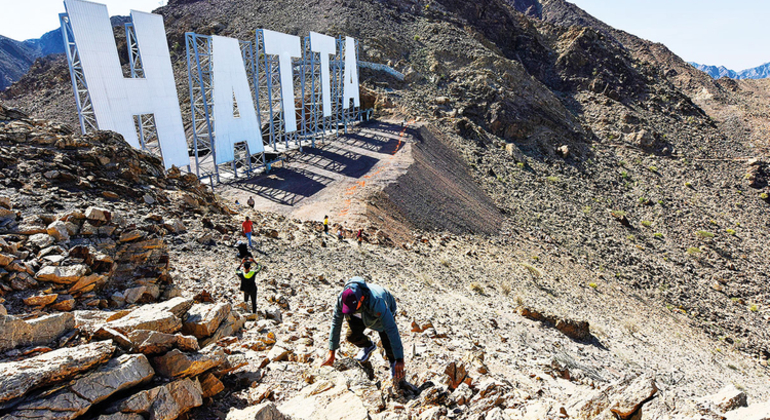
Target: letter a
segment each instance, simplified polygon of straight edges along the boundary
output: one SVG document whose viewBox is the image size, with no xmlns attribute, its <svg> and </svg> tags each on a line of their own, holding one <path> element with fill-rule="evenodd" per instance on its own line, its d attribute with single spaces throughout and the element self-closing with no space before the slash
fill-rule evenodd
<svg viewBox="0 0 770 420">
<path fill-rule="evenodd" d="M 133 116 L 148 114 L 154 114 L 161 151 L 165 167 L 189 165 L 188 150 L 168 48 L 162 16 L 148 13 L 132 11 L 131 15 L 135 30 L 145 78 L 124 78 L 122 72 L 109 15 L 105 5 L 77 0 L 64 0 L 65 6 L 73 32 L 95 116 L 99 129 L 119 132 L 132 147 L 140 147 Z"/>
<path fill-rule="evenodd" d="M 247 141 L 250 154 L 262 153 L 264 149 L 260 126 L 255 108 L 245 67 L 238 40 L 219 36 L 212 36 L 213 60 L 213 93 L 216 163 L 220 164 L 234 161 L 234 145 L 239 142 Z M 234 103 L 233 98 L 237 102 L 240 117 L 236 118 L 233 114 Z"/>
<path fill-rule="evenodd" d="M 350 99 L 353 99 L 355 107 L 360 107 L 358 70 L 356 46 L 355 39 L 350 37 L 346 37 L 345 42 L 345 65 L 344 72 L 343 95 L 343 109 L 349 109 L 350 105 Z"/>
</svg>

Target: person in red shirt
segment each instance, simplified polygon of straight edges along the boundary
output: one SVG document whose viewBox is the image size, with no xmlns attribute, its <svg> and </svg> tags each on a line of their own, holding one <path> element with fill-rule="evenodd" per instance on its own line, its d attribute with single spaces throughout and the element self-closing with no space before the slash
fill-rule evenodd
<svg viewBox="0 0 770 420">
<path fill-rule="evenodd" d="M 243 233 L 246 237 L 248 241 L 248 245 L 251 249 L 252 247 L 252 241 L 253 223 L 248 216 L 246 219 L 242 224 Z"/>
</svg>

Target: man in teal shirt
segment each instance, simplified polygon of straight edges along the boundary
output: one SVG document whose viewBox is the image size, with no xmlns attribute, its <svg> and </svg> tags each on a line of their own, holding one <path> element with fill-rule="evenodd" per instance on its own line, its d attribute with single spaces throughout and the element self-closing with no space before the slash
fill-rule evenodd
<svg viewBox="0 0 770 420">
<path fill-rule="evenodd" d="M 329 338 L 329 356 L 321 365 L 332 365 L 335 360 L 335 352 L 339 347 L 343 315 L 347 319 L 349 330 L 347 336 L 348 341 L 361 349 L 355 359 L 362 362 L 368 361 L 370 356 L 376 348 L 375 344 L 364 334 L 366 328 L 377 331 L 379 335 L 388 360 L 390 362 L 393 379 L 398 383 L 405 378 L 403 348 L 396 323 L 394 318 L 397 308 L 395 299 L 387 290 L 380 286 L 366 283 L 362 277 L 353 277 L 345 285 L 343 290 L 338 297 Z"/>
</svg>

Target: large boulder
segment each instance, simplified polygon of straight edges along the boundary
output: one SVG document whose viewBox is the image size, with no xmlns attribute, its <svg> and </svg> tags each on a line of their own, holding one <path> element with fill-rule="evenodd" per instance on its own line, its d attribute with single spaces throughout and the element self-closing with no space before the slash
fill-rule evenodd
<svg viewBox="0 0 770 420">
<path fill-rule="evenodd" d="M 106 223 L 110 221 L 112 217 L 110 210 L 104 208 L 96 207 L 91 206 L 87 208 L 85 212 L 85 216 L 89 221 L 99 223 Z"/>
<path fill-rule="evenodd" d="M 174 348 L 184 351 L 197 351 L 200 349 L 196 338 L 192 336 L 187 336 L 179 334 L 169 334 L 146 330 L 135 330 L 127 335 L 131 343 L 134 351 L 148 355 L 165 353 Z"/>
<path fill-rule="evenodd" d="M 748 407 L 740 408 L 725 414 L 726 420 L 770 420 L 770 401 L 760 404 L 753 404 Z"/>
<path fill-rule="evenodd" d="M 72 420 L 84 414 L 92 405 L 97 404 L 117 393 L 148 381 L 153 377 L 154 373 L 145 355 L 123 355 L 111 361 L 92 372 L 75 381 L 72 385 L 47 397 L 23 403 L 15 407 L 10 417 L 19 419 L 40 418 L 63 420 Z"/>
<path fill-rule="evenodd" d="M 148 330 L 171 334 L 175 333 L 181 330 L 182 326 L 181 318 L 190 308 L 193 304 L 192 299 L 186 299 L 181 297 L 177 297 L 168 301 L 156 304 L 142 306 L 129 314 L 113 321 L 108 322 L 108 327 L 126 334 L 136 330 Z"/>
<path fill-rule="evenodd" d="M 632 382 L 616 396 L 613 403 L 610 407 L 610 411 L 623 420 L 629 419 L 638 411 L 640 407 L 657 393 L 658 389 L 654 379 L 649 376 L 640 376 Z"/>
<path fill-rule="evenodd" d="M 40 269 L 35 276 L 37 280 L 69 285 L 77 282 L 88 273 L 88 266 L 81 264 L 69 266 L 46 266 Z"/>
<path fill-rule="evenodd" d="M 67 333 L 75 327 L 75 317 L 70 313 L 59 313 L 26 321 L 14 316 L 4 315 L 0 315 L 0 351 L 5 351 L 20 346 L 27 346 L 47 344 Z"/>
<path fill-rule="evenodd" d="M 215 349 L 210 347 L 198 353 L 185 353 L 177 349 L 170 351 L 164 355 L 152 358 L 152 363 L 159 375 L 169 378 L 179 378 L 196 376 L 221 365 L 226 361 L 226 357 L 223 351 L 218 348 Z"/>
<path fill-rule="evenodd" d="M 233 409 L 228 413 L 226 420 L 289 420 L 290 418 L 281 413 L 275 405 L 275 404 L 271 402 L 261 404 L 249 407 L 241 410 Z"/>
<path fill-rule="evenodd" d="M 115 350 L 115 346 L 110 341 L 104 341 L 84 345 L 72 348 L 64 348 L 52 351 L 23 361 L 0 363 L 0 404 L 25 395 L 30 390 L 44 386 L 51 385 L 71 379 L 75 376 L 107 361 Z"/>
<path fill-rule="evenodd" d="M 747 397 L 745 393 L 739 390 L 733 385 L 731 384 L 719 391 L 718 393 L 700 398 L 697 402 L 706 408 L 714 410 L 721 413 L 725 413 L 740 407 L 747 407 Z"/>
<path fill-rule="evenodd" d="M 223 338 L 231 336 L 242 329 L 246 321 L 246 318 L 240 316 L 237 311 L 231 311 L 227 317 L 210 337 L 201 340 L 201 346 L 204 347 L 216 342 Z"/>
<path fill-rule="evenodd" d="M 133 413 L 141 415 L 152 420 L 174 420 L 191 409 L 202 405 L 203 401 L 201 386 L 197 379 L 187 378 L 137 393 L 118 404 L 118 410 L 123 413 Z"/>
<path fill-rule="evenodd" d="M 283 403 L 279 408 L 282 413 L 296 420 L 316 420 L 327 419 L 350 420 L 368 420 L 370 416 L 364 401 L 347 387 L 352 380 L 347 378 L 344 374 L 329 367 L 323 367 L 315 372 L 316 385 L 306 387 L 293 398 Z M 363 382 L 367 380 L 358 378 L 356 382 Z"/>
<path fill-rule="evenodd" d="M 194 304 L 184 317 L 182 332 L 188 335 L 193 335 L 200 339 L 210 336 L 216 332 L 222 321 L 226 319 L 231 311 L 231 307 L 229 303 L 209 304 Z"/>
<path fill-rule="evenodd" d="M 50 235 L 56 239 L 56 241 L 61 242 L 69 241 L 70 238 L 66 223 L 62 221 L 57 220 L 47 226 L 46 233 Z"/>
</svg>

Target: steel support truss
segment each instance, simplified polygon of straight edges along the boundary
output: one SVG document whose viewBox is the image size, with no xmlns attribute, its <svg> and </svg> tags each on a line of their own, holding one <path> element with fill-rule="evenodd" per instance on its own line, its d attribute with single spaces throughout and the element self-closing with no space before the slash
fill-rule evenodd
<svg viewBox="0 0 770 420">
<path fill-rule="evenodd" d="M 98 130 L 98 126 L 92 105 L 82 65 L 69 18 L 66 13 L 59 14 L 62 35 L 70 73 L 73 89 L 76 101 L 78 116 L 82 134 L 92 133 Z"/>
<path fill-rule="evenodd" d="M 93 133 L 99 129 L 91 101 L 90 96 L 74 34 L 67 13 L 59 14 L 62 35 L 78 112 L 78 116 L 82 134 Z M 162 156 L 157 134 L 154 117 L 152 114 L 134 115 L 135 126 L 139 136 L 141 149 L 158 156 Z M 125 30 L 132 78 L 144 78 L 144 71 L 133 25 L 132 23 L 126 23 Z"/>
<path fill-rule="evenodd" d="M 215 121 L 213 111 L 213 60 L 212 37 L 186 33 L 186 50 L 190 99 L 191 103 L 192 137 L 190 147 L 193 153 L 195 171 L 199 179 L 208 178 L 213 188 L 214 180 L 218 183 L 239 179 L 239 173 L 249 177 L 255 169 L 255 163 L 259 168 L 265 165 L 264 153 L 251 154 L 245 141 L 234 145 L 234 161 L 222 164 L 216 164 Z M 257 76 L 252 43 L 241 40 L 240 45 L 242 57 L 249 81 L 252 96 L 258 108 L 256 81 Z"/>
</svg>

